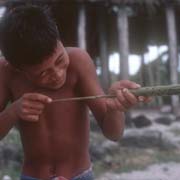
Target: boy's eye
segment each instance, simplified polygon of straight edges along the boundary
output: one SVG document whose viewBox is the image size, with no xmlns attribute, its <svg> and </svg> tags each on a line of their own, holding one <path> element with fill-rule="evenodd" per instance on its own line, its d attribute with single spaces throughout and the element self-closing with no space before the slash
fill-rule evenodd
<svg viewBox="0 0 180 180">
<path fill-rule="evenodd" d="M 63 62 L 63 58 L 61 57 L 62 58 L 56 61 L 56 65 L 61 64 Z"/>
<path fill-rule="evenodd" d="M 40 77 L 44 77 L 47 73 L 48 72 L 44 71 L 40 73 Z"/>
</svg>

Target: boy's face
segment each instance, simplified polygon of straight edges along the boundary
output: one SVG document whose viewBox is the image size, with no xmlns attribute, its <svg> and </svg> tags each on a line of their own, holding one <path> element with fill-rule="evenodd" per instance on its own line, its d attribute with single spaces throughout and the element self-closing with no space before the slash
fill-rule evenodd
<svg viewBox="0 0 180 180">
<path fill-rule="evenodd" d="M 67 70 L 69 63 L 69 58 L 67 53 L 64 47 L 61 42 L 58 41 L 56 50 L 54 52 L 52 56 L 44 60 L 41 64 L 35 65 L 28 67 L 23 68 L 23 71 L 28 79 L 36 85 L 40 87 L 46 88 L 49 89 L 53 89 L 55 90 L 61 88 L 64 84 L 66 80 L 66 76 Z"/>
</svg>

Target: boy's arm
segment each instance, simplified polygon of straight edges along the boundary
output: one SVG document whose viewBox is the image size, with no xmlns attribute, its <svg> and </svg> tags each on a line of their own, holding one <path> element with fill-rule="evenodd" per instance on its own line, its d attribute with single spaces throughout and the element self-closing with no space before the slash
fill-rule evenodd
<svg viewBox="0 0 180 180">
<path fill-rule="evenodd" d="M 7 103 L 10 99 L 10 91 L 8 85 L 8 84 L 10 77 L 6 67 L 6 63 L 4 61 L 0 61 L 0 139 L 2 139 L 17 122 L 17 121 L 22 120 L 26 121 L 37 122 L 39 119 L 39 117 L 43 110 L 46 104 L 50 103 L 52 100 L 48 97 L 42 94 L 36 93 L 27 93 L 23 95 L 19 99 L 15 101 L 6 108 L 5 107 Z"/>
<path fill-rule="evenodd" d="M 20 120 L 32 122 L 36 122 L 39 121 L 39 118 L 44 109 L 46 105 L 52 102 L 52 99 L 45 95 L 37 93 L 27 93 L 23 95 L 17 100 L 11 104 L 5 109 L 3 107 L 0 113 L 0 139 L 2 139 L 15 124 Z M 2 90 L 0 87 L 0 91 Z M 0 94 L 1 96 L 1 92 Z"/>
<path fill-rule="evenodd" d="M 104 99 L 88 100 L 87 103 L 99 125 L 101 128 L 104 135 L 108 138 L 114 140 L 118 135 L 118 137 L 122 135 L 124 127 L 124 113 L 119 111 L 111 113 L 108 111 L 107 106 L 106 99 L 102 98 Z M 87 53 L 81 50 L 79 50 L 79 66 L 80 78 L 79 76 L 80 82 L 80 88 L 83 96 L 101 95 L 104 94 L 104 93 L 98 81 L 98 78 L 96 74 L 96 70 L 92 60 L 91 59 Z M 113 134 L 115 134 L 116 137 L 113 137 Z"/>
<path fill-rule="evenodd" d="M 110 93 L 114 93 L 116 94 L 118 98 L 112 99 L 101 99 L 91 100 L 87 101 L 88 106 L 89 106 L 102 130 L 104 135 L 108 138 L 112 140 L 116 140 L 120 138 L 122 136 L 124 128 L 124 112 L 132 106 L 136 104 L 138 100 L 135 96 L 128 92 L 122 92 L 122 89 L 127 88 L 136 88 L 139 86 L 135 83 L 133 83 L 129 81 L 121 81 L 123 82 L 118 82 L 113 85 L 110 90 Z M 79 76 L 80 82 L 80 86 L 82 93 L 83 96 L 99 95 L 104 94 L 103 90 L 99 84 L 97 76 L 95 67 L 91 59 L 87 53 L 79 49 L 79 53 L 78 57 L 80 77 Z M 127 96 L 131 102 L 129 104 L 124 100 L 124 96 Z M 122 100 L 122 102 L 119 101 Z"/>
<path fill-rule="evenodd" d="M 9 100 L 10 102 L 10 92 L 8 86 L 9 75 L 7 69 L 7 64 L 4 60 L 0 60 L 0 139 L 2 139 L 14 125 L 16 121 L 16 120 L 12 111 L 11 105 L 6 108 L 5 108 L 8 102 Z"/>
</svg>

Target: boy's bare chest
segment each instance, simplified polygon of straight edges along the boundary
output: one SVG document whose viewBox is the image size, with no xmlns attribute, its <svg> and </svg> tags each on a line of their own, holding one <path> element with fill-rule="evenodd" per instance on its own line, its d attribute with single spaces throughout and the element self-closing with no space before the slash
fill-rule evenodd
<svg viewBox="0 0 180 180">
<path fill-rule="evenodd" d="M 40 118 L 40 120 L 38 124 L 37 122 L 35 128 L 34 125 L 36 124 L 32 124 L 34 131 L 37 128 L 43 129 L 47 127 L 51 129 L 59 129 L 61 127 L 69 129 L 74 126 L 77 126 L 77 121 L 84 119 L 86 119 L 86 105 L 82 102 L 74 102 L 68 101 L 70 102 L 53 102 L 46 106 Z M 40 93 L 48 96 L 54 100 L 65 98 L 81 96 L 79 91 L 75 82 L 70 83 L 66 83 L 63 87 L 57 90 L 49 90 L 45 89 L 37 88 L 33 86 L 27 82 L 17 79 L 15 80 L 14 80 L 11 86 L 12 97 L 13 101 L 14 101 L 20 98 L 23 94 L 28 93 Z M 31 126 L 27 122 L 23 122 L 22 124 L 25 128 L 27 124 L 28 126 L 28 130 Z"/>
</svg>

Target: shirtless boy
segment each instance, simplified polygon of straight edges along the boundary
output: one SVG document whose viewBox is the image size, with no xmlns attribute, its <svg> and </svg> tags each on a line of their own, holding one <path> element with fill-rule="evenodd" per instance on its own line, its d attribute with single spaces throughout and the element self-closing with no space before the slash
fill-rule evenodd
<svg viewBox="0 0 180 180">
<path fill-rule="evenodd" d="M 122 137 L 124 126 L 124 112 L 141 101 L 146 101 L 146 97 L 136 97 L 127 90 L 129 88 L 136 88 L 140 87 L 136 83 L 128 81 L 119 81 L 112 85 L 109 92 L 116 94 L 117 97 L 113 99 L 102 99 L 82 101 L 64 102 L 54 102 L 52 101 L 60 98 L 98 95 L 103 95 L 104 93 L 98 82 L 94 65 L 89 55 L 84 51 L 78 48 L 69 47 L 65 48 L 60 40 L 57 28 L 55 23 L 45 10 L 31 5 L 16 8 L 5 15 L 0 25 L 0 46 L 5 59 L 0 61 L 0 138 L 2 139 L 14 125 L 17 125 L 20 133 L 24 152 L 24 160 L 22 168 L 22 175 L 21 180 L 56 179 L 85 180 L 93 180 L 93 176 L 91 168 L 91 163 L 88 150 L 89 129 L 88 106 L 93 113 L 104 135 L 109 139 L 115 141 Z M 13 102 L 6 109 L 5 107 L 8 101 Z"/>
</svg>

